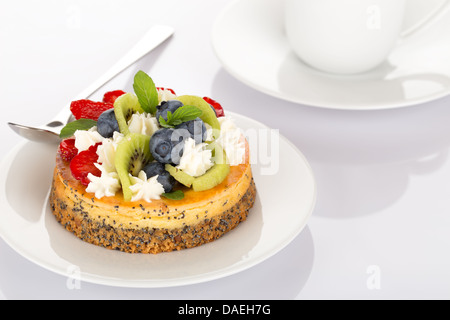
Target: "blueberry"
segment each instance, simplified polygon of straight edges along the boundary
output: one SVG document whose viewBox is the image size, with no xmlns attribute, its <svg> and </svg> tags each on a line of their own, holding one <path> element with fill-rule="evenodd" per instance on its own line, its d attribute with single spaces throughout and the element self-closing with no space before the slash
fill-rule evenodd
<svg viewBox="0 0 450 320">
<path fill-rule="evenodd" d="M 168 164 L 174 164 L 178 165 L 183 154 L 184 145 L 184 141 L 190 137 L 190 133 L 184 129 L 180 129 L 164 128 L 160 129 L 154 133 L 150 140 L 150 151 L 154 159 L 161 163 Z"/>
<path fill-rule="evenodd" d="M 97 123 L 97 130 L 102 137 L 106 138 L 112 138 L 115 131 L 120 132 L 119 126 L 115 116 L 114 109 L 110 109 L 105 111 L 99 116 Z"/>
<path fill-rule="evenodd" d="M 167 174 L 158 175 L 157 181 L 163 186 L 165 193 L 171 193 L 175 184 L 175 180 L 169 173 L 165 173 Z"/>
<path fill-rule="evenodd" d="M 173 147 L 171 139 L 174 130 L 172 129 L 165 128 L 159 130 L 154 133 L 150 140 L 150 151 L 154 159 L 159 162 L 167 164 L 172 162 L 172 149 Z"/>
<path fill-rule="evenodd" d="M 174 129 L 171 139 L 173 148 L 172 151 L 172 162 L 177 165 L 180 164 L 180 160 L 183 155 L 184 147 L 184 143 L 187 139 L 191 137 L 191 136 L 188 130 L 184 129 Z"/>
<path fill-rule="evenodd" d="M 152 162 L 143 168 L 143 170 L 146 174 L 148 179 L 149 178 L 156 176 L 158 176 L 157 181 L 164 187 L 164 191 L 165 193 L 169 193 L 172 191 L 175 184 L 175 180 L 165 169 L 165 165 L 159 162 Z"/>
<path fill-rule="evenodd" d="M 146 174 L 148 179 L 149 178 L 150 178 L 157 175 L 161 175 L 167 173 L 166 169 L 165 171 L 165 166 L 163 163 L 157 162 L 152 162 L 148 164 L 142 169 Z"/>
<path fill-rule="evenodd" d="M 177 109 L 183 106 L 183 102 L 176 100 L 168 100 L 170 101 L 165 101 L 160 104 L 162 105 L 157 106 L 156 118 L 159 122 L 160 117 L 162 116 L 164 120 L 168 121 L 167 120 L 167 112 L 171 111 L 172 115 Z"/>
<path fill-rule="evenodd" d="M 176 129 L 183 129 L 188 131 L 191 137 L 195 140 L 196 144 L 199 144 L 205 141 L 206 141 L 207 135 L 207 130 L 204 122 L 199 118 L 196 119 L 191 121 L 185 122 L 177 126 Z"/>
</svg>

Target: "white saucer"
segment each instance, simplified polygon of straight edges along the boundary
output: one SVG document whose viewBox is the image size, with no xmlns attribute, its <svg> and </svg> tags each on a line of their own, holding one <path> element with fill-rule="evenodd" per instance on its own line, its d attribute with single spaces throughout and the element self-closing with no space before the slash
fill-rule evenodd
<svg viewBox="0 0 450 320">
<path fill-rule="evenodd" d="M 338 109 L 359 110 L 385 109 L 410 106 L 431 101 L 450 94 L 450 12 L 433 25 L 399 44 L 389 57 L 385 64 L 368 73 L 355 76 L 347 76 L 329 75 L 315 70 L 305 64 L 293 54 L 285 36 L 283 24 L 283 0 L 238 0 L 231 3 L 219 16 L 212 30 L 212 43 L 217 56 L 227 71 L 236 78 L 251 87 L 265 93 L 291 102 L 313 106 Z M 420 16 L 419 8 L 409 7 L 409 15 Z"/>
<path fill-rule="evenodd" d="M 257 196 L 255 205 L 246 221 L 220 239 L 196 248 L 156 255 L 130 254 L 110 250 L 83 242 L 67 231 L 57 222 L 49 207 L 48 198 L 55 160 L 56 147 L 29 142 L 25 142 L 16 147 L 0 164 L 0 237 L 22 256 L 47 269 L 66 277 L 68 282 L 79 280 L 105 285 L 146 288 L 155 287 L 168 287 L 198 283 L 220 278 L 245 270 L 267 259 L 288 245 L 305 227 L 314 207 L 316 198 L 316 183 L 309 164 L 299 150 L 283 137 L 280 137 L 279 144 L 270 142 L 272 146 L 279 146 L 279 153 L 265 146 L 262 140 L 249 139 L 250 147 L 253 156 L 252 169 L 257 189 Z M 249 129 L 261 132 L 269 128 L 249 118 L 228 112 L 245 132 Z M 279 168 L 270 175 L 262 174 L 271 168 L 266 153 L 260 155 L 265 159 L 258 162 L 258 146 L 276 156 L 273 169 Z"/>
</svg>

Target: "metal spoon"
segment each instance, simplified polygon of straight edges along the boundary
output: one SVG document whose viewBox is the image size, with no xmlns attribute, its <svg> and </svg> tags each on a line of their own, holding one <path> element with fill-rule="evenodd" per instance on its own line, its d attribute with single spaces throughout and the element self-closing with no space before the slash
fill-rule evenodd
<svg viewBox="0 0 450 320">
<path fill-rule="evenodd" d="M 84 99 L 88 97 L 113 78 L 125 69 L 161 44 L 174 33 L 174 28 L 167 26 L 155 26 L 150 29 L 138 43 L 110 69 L 90 86 L 77 96 L 74 100 Z M 45 125 L 34 127 L 8 122 L 8 124 L 16 133 L 29 140 L 44 143 L 59 143 L 60 140 L 59 135 L 61 129 L 69 122 L 74 119 L 67 105 L 55 118 Z"/>
</svg>

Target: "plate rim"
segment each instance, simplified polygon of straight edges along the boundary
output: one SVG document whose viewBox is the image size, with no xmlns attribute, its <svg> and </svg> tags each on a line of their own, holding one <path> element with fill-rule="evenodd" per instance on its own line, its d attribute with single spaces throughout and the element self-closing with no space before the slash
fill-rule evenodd
<svg viewBox="0 0 450 320">
<path fill-rule="evenodd" d="M 98 275 L 94 275 L 87 272 L 81 272 L 79 280 L 99 285 L 129 288 L 167 288 L 198 284 L 220 279 L 236 274 L 251 268 L 261 263 L 275 255 L 287 246 L 303 231 L 311 217 L 315 208 L 317 199 L 317 184 L 315 176 L 310 164 L 304 154 L 288 139 L 279 133 L 279 138 L 284 141 L 289 148 L 302 159 L 303 164 L 311 178 L 312 195 L 310 208 L 308 208 L 308 212 L 304 214 L 303 222 L 293 229 L 284 240 L 263 253 L 247 261 L 244 260 L 235 265 L 228 266 L 224 268 L 197 275 L 186 276 L 181 278 L 165 279 L 160 280 L 152 279 L 147 280 L 143 279 L 121 279 Z M 32 254 L 5 235 L 3 229 L 0 224 L 0 238 L 12 249 L 22 257 L 46 270 L 50 271 L 62 276 L 68 277 L 67 271 L 59 269 L 54 262 L 49 262 L 42 258 L 37 254 Z M 17 154 L 29 141 L 23 140 L 12 149 L 0 162 L 0 169 L 7 165 L 10 166 Z M 262 128 L 271 129 L 268 126 L 254 119 L 234 112 L 229 111 L 228 114 L 233 118 L 253 123 Z M 6 195 L 2 192 L 1 197 L 0 207 L 14 214 L 19 214 L 7 204 Z M 3 172 L 0 176 L 0 181 L 4 182 L 8 172 Z M 5 188 L 2 184 L 0 192 Z"/>
<path fill-rule="evenodd" d="M 297 99 L 280 94 L 270 88 L 266 88 L 258 84 L 251 81 L 238 73 L 226 63 L 223 57 L 216 46 L 216 42 L 219 37 L 215 36 L 217 30 L 227 14 L 236 6 L 245 0 L 233 0 L 225 6 L 217 16 L 212 26 L 210 34 L 212 49 L 215 55 L 220 62 L 221 65 L 230 75 L 246 85 L 260 92 L 281 100 L 308 107 L 332 110 L 353 111 L 370 111 L 385 110 L 402 109 L 408 107 L 412 107 L 431 102 L 450 96 L 450 87 L 447 91 L 420 98 L 416 98 L 408 100 L 403 100 L 403 102 L 393 102 L 380 105 L 366 104 L 358 104 L 358 108 L 353 107 L 339 102 L 324 104 L 319 103 L 305 99 Z M 322 73 L 321 71 L 315 70 L 315 72 Z M 254 10 L 256 13 L 258 10 Z"/>
</svg>

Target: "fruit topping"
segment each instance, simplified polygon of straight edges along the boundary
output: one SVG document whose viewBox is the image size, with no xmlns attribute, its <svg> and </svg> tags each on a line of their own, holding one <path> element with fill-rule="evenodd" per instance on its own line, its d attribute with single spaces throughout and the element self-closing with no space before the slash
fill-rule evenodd
<svg viewBox="0 0 450 320">
<path fill-rule="evenodd" d="M 75 139 L 66 139 L 62 141 L 61 142 L 59 146 L 59 152 L 61 156 L 64 160 L 69 162 L 78 154 L 78 150 L 75 146 Z"/>
<path fill-rule="evenodd" d="M 172 158 L 172 150 L 174 145 L 172 141 L 172 136 L 175 130 L 170 128 L 164 128 L 160 129 L 154 133 L 150 140 L 149 147 L 150 145 L 150 151 L 154 159 L 164 164 L 173 163 Z"/>
<path fill-rule="evenodd" d="M 208 103 L 209 103 L 214 110 L 218 118 L 221 117 L 225 116 L 225 114 L 223 108 L 220 103 L 208 97 L 204 97 L 203 99 Z"/>
<path fill-rule="evenodd" d="M 191 188 L 193 181 L 196 179 L 190 175 L 187 174 L 181 170 L 169 164 L 165 164 L 165 168 L 175 180 L 187 187 Z"/>
<path fill-rule="evenodd" d="M 207 137 L 207 130 L 204 122 L 199 118 L 195 119 L 187 122 L 185 122 L 177 126 L 176 125 L 176 129 L 180 129 L 187 130 L 189 133 L 191 138 L 195 140 L 196 144 L 199 144 L 206 141 Z"/>
<path fill-rule="evenodd" d="M 97 145 L 92 146 L 87 150 L 81 152 L 73 158 L 70 164 L 70 167 L 73 177 L 81 182 L 83 185 L 88 186 L 90 182 L 88 175 L 91 174 L 95 176 L 100 177 L 101 176 L 101 172 L 95 165 L 98 159 L 98 156 L 96 152 L 99 144 L 95 144 Z"/>
<path fill-rule="evenodd" d="M 194 177 L 190 175 L 182 170 L 169 164 L 166 164 L 165 168 L 176 180 L 187 187 L 192 187 L 194 191 L 205 191 L 213 188 L 223 182 L 228 175 L 230 171 L 230 166 L 226 162 L 226 157 L 225 153 L 221 147 L 217 144 L 214 143 L 208 146 L 208 148 L 212 149 L 215 159 L 215 164 L 204 174 L 198 177 Z"/>
<path fill-rule="evenodd" d="M 114 109 L 109 109 L 101 114 L 98 119 L 97 124 L 97 130 L 99 134 L 105 138 L 109 138 L 113 137 L 114 132 L 120 132 L 119 125 L 116 118 Z"/>
<path fill-rule="evenodd" d="M 105 111 L 114 108 L 113 104 L 109 103 L 100 102 L 96 102 L 89 100 L 84 99 L 82 100 L 78 100 L 71 103 L 70 109 L 76 120 L 83 119 L 89 119 L 97 121 L 100 115 Z"/>
<path fill-rule="evenodd" d="M 214 166 L 203 175 L 194 179 L 192 185 L 193 191 L 203 191 L 211 189 L 223 182 L 228 175 L 230 171 L 230 166 L 226 162 L 226 157 L 225 153 L 221 147 L 217 144 L 213 143 L 208 147 L 214 148 L 213 150 L 215 161 Z"/>
<path fill-rule="evenodd" d="M 114 106 L 114 110 L 115 116 L 119 126 L 120 132 L 126 135 L 130 133 L 129 127 L 128 126 L 128 122 L 131 118 L 134 113 L 144 113 L 144 110 L 142 109 L 137 96 L 131 93 L 128 93 L 121 96 L 115 101 Z"/>
<path fill-rule="evenodd" d="M 130 187 L 133 184 L 130 176 L 137 177 L 142 169 L 152 160 L 152 157 L 149 148 L 150 137 L 142 134 L 130 133 L 118 144 L 115 156 L 115 166 L 121 182 L 123 194 L 125 201 L 132 201 L 133 193 Z"/>
<path fill-rule="evenodd" d="M 177 100 L 171 100 L 167 101 L 163 101 L 158 107 L 157 105 L 156 118 L 160 123 L 160 117 L 161 117 L 166 121 L 168 121 L 168 112 L 170 112 L 174 114 L 176 110 L 183 106 L 183 105 L 184 104 Z"/>
<path fill-rule="evenodd" d="M 193 182 L 192 187 L 194 191 L 205 191 L 211 189 L 215 187 L 224 181 L 230 171 L 230 166 L 226 164 L 215 164 L 209 171 L 202 176 L 196 178 Z"/>
<path fill-rule="evenodd" d="M 217 139 L 220 134 L 220 124 L 217 118 L 216 114 L 208 103 L 201 97 L 188 95 L 180 96 L 177 99 L 187 106 L 193 106 L 197 108 L 202 111 L 202 115 L 199 116 L 201 120 L 210 125 L 213 129 L 213 137 Z"/>
<path fill-rule="evenodd" d="M 61 130 L 60 138 L 66 139 L 60 142 L 59 152 L 63 160 L 70 162 L 71 174 L 84 185 L 95 191 L 96 197 L 111 196 L 121 187 L 125 201 L 146 200 L 159 199 L 159 195 L 171 199 L 181 199 L 185 196 L 182 190 L 174 190 L 177 182 L 196 191 L 208 190 L 223 182 L 230 171 L 230 164 L 226 161 L 228 153 L 233 155 L 234 146 L 240 143 L 241 133 L 236 131 L 226 118 L 218 119 L 225 116 L 222 106 L 216 101 L 210 98 L 191 95 L 177 96 L 173 89 L 155 86 L 153 79 L 140 70 L 135 76 L 133 85 L 134 93 L 127 93 L 121 90 L 109 91 L 104 94 L 102 102 L 96 102 L 85 99 L 72 102 L 70 108 L 76 119 Z M 232 132 L 226 139 L 222 135 L 226 132 Z"/>
<path fill-rule="evenodd" d="M 171 193 L 175 184 L 175 180 L 165 168 L 165 165 L 159 162 L 151 162 L 142 169 L 146 174 L 148 179 L 149 178 L 156 176 L 158 176 L 157 181 L 163 186 L 165 194 L 166 193 Z"/>
<path fill-rule="evenodd" d="M 108 103 L 114 104 L 115 100 L 122 95 L 127 93 L 121 90 L 114 90 L 116 91 L 111 91 L 104 94 L 103 101 L 103 102 Z"/>
</svg>

